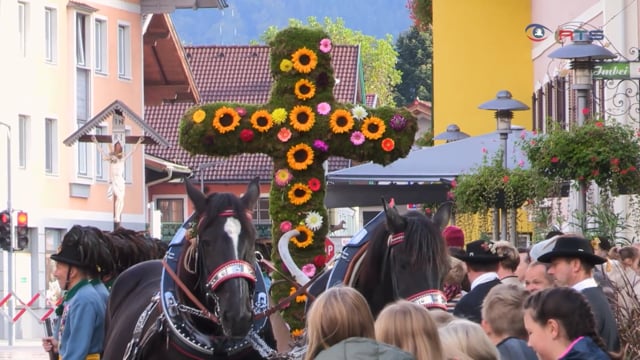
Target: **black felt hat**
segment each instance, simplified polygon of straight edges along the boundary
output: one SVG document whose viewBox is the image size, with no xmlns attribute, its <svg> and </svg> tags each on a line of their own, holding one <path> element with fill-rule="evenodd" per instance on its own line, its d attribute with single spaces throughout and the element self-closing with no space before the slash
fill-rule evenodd
<svg viewBox="0 0 640 360">
<path fill-rule="evenodd" d="M 65 246 L 64 241 L 56 254 L 53 254 L 49 257 L 54 261 L 70 265 L 81 267 L 85 267 L 84 259 L 82 259 L 81 249 L 76 246 Z"/>
<path fill-rule="evenodd" d="M 504 257 L 497 254 L 492 242 L 483 240 L 476 240 L 466 244 L 465 254 L 458 254 L 453 256 L 467 263 L 497 263 L 504 259 Z"/>
<path fill-rule="evenodd" d="M 545 263 L 550 263 L 556 258 L 578 258 L 590 264 L 595 265 L 605 263 L 606 259 L 594 254 L 593 248 L 589 240 L 577 235 L 564 235 L 557 238 L 555 245 L 552 250 L 538 257 L 538 261 Z"/>
</svg>

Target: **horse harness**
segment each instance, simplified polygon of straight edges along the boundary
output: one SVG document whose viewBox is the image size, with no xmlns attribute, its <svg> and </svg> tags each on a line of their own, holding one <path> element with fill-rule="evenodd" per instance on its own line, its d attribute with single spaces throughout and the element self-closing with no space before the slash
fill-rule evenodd
<svg viewBox="0 0 640 360">
<path fill-rule="evenodd" d="M 445 295 L 442 291 L 435 289 L 427 289 L 429 290 L 422 291 L 407 297 L 406 300 L 415 303 L 428 309 L 438 308 L 447 311 L 447 300 Z M 386 267 L 387 261 L 392 263 L 393 259 L 390 255 L 393 247 L 404 242 L 405 240 L 405 235 L 403 231 L 398 233 L 392 234 L 388 237 L 387 244 L 388 250 L 385 254 L 385 257 L 382 265 Z M 392 271 L 390 276 L 391 278 L 394 298 L 399 298 L 397 287 L 397 281 Z"/>
</svg>

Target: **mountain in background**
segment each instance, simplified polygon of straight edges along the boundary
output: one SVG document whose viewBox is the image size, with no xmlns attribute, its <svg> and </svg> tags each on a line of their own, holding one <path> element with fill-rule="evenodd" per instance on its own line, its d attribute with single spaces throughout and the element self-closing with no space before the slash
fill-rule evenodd
<svg viewBox="0 0 640 360">
<path fill-rule="evenodd" d="M 181 41 L 186 45 L 246 45 L 253 41 L 258 41 L 261 34 L 270 26 L 275 26 L 281 29 L 287 26 L 291 17 L 305 22 L 309 16 L 315 16 L 321 23 L 326 16 L 332 19 L 343 18 L 346 27 L 377 38 L 383 38 L 388 34 L 392 35 L 394 43 L 400 33 L 408 30 L 411 25 L 408 8 L 404 7 L 407 1 L 401 0 L 264 0 L 228 0 L 229 7 L 222 11 L 217 9 L 177 10 L 171 15 Z"/>
</svg>

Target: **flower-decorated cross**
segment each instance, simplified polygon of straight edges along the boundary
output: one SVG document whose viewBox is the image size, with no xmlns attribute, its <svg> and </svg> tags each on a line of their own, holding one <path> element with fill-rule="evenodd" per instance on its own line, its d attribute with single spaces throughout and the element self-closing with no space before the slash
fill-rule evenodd
<svg viewBox="0 0 640 360">
<path fill-rule="evenodd" d="M 324 253 L 324 240 L 328 231 L 327 211 L 324 205 L 325 189 L 325 172 L 322 165 L 331 156 L 340 156 L 359 161 L 373 161 L 384 165 L 407 155 L 413 143 L 417 125 L 416 119 L 406 110 L 388 107 L 369 109 L 359 105 L 336 103 L 333 95 L 334 79 L 330 59 L 332 43 L 324 31 L 300 28 L 288 28 L 277 34 L 271 45 L 271 72 L 274 79 L 270 101 L 262 106 L 232 103 L 212 103 L 189 109 L 182 119 L 180 126 L 180 145 L 192 154 L 224 156 L 246 153 L 263 153 L 273 158 L 274 168 L 270 197 L 270 214 L 272 221 L 272 240 L 277 241 L 283 233 L 295 228 L 301 233 L 291 240 L 294 244 L 291 254 L 298 265 L 323 266 L 318 260 Z M 298 297 L 299 302 L 294 303 L 283 313 L 293 332 L 303 327 L 303 297 Z M 271 292 L 276 301 L 289 295 L 291 284 L 276 282 Z M 280 269 L 282 265 L 278 254 L 274 253 L 272 259 Z"/>
</svg>

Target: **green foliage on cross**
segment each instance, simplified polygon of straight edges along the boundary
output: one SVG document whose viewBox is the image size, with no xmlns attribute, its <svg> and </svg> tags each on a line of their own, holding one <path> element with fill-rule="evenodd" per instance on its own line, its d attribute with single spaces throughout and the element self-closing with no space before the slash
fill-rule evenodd
<svg viewBox="0 0 640 360">
<path fill-rule="evenodd" d="M 326 190 L 323 163 L 331 156 L 340 156 L 358 161 L 373 161 L 384 165 L 407 155 L 413 143 L 417 125 L 416 119 L 407 110 L 388 107 L 371 109 L 358 105 L 337 103 L 333 97 L 334 78 L 330 60 L 332 43 L 324 31 L 316 29 L 289 28 L 278 33 L 271 45 L 271 71 L 274 81 L 269 102 L 260 106 L 234 103 L 214 103 L 193 107 L 186 112 L 180 123 L 180 145 L 192 154 L 224 156 L 246 153 L 265 153 L 273 159 L 274 167 L 270 197 L 270 214 L 272 221 L 272 238 L 275 243 L 288 228 L 298 229 L 302 235 L 292 238 L 291 253 L 298 266 L 318 263 L 318 256 L 324 255 L 324 243 L 328 230 L 328 221 L 324 200 Z M 299 302 L 293 302 L 283 313 L 293 332 L 304 327 L 304 302 L 302 296 Z M 288 296 L 293 285 L 275 281 L 271 293 L 275 301 Z M 278 268 L 283 268 L 278 254 L 274 251 L 272 259 Z"/>
</svg>

